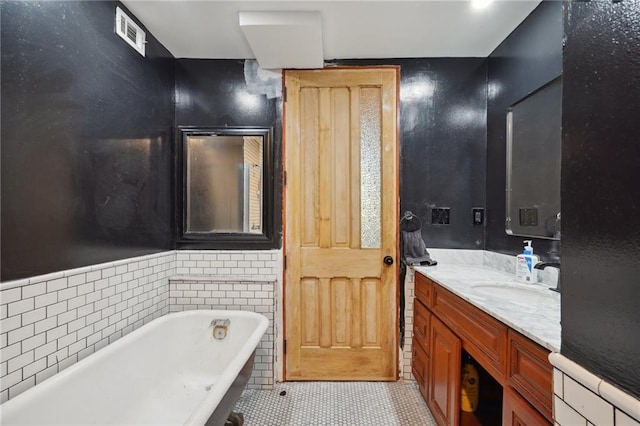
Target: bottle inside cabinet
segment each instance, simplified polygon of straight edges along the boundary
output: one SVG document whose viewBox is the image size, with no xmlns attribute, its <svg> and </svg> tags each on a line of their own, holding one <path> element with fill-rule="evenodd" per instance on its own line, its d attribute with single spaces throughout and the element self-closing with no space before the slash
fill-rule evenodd
<svg viewBox="0 0 640 426">
<path fill-rule="evenodd" d="M 501 425 L 502 417 L 503 388 L 486 370 L 465 351 L 463 349 L 461 358 L 462 368 L 461 367 L 462 374 L 461 381 L 466 379 L 467 383 L 461 383 L 460 408 L 460 425 L 465 426 L 488 425 Z M 473 383 L 477 379 L 477 383 Z"/>
</svg>

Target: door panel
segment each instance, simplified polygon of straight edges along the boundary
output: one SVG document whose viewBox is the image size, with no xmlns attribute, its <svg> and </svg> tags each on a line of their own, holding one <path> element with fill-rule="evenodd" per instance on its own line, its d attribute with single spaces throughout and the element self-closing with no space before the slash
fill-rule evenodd
<svg viewBox="0 0 640 426">
<path fill-rule="evenodd" d="M 396 265 L 389 267 L 382 263 L 386 255 L 397 257 L 397 143 L 396 138 L 397 72 L 396 68 L 376 69 L 332 69 L 317 71 L 286 71 L 285 76 L 287 99 L 285 106 L 286 134 L 286 226 L 285 319 L 287 347 L 285 372 L 287 380 L 393 380 L 397 379 L 396 316 Z"/>
</svg>

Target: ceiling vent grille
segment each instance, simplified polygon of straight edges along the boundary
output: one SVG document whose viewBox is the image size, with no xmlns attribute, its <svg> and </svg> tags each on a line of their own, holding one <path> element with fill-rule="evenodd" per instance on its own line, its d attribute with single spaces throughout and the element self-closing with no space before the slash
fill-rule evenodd
<svg viewBox="0 0 640 426">
<path fill-rule="evenodd" d="M 118 7 L 116 9 L 116 33 L 138 52 L 144 57 L 145 55 L 146 34 L 135 22 Z"/>
</svg>

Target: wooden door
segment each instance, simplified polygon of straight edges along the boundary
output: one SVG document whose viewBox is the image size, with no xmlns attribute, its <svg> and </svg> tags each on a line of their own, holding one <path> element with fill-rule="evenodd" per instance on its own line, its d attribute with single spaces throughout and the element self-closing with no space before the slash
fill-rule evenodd
<svg viewBox="0 0 640 426">
<path fill-rule="evenodd" d="M 430 362 L 428 378 L 427 403 L 435 419 L 439 425 L 458 425 L 459 417 L 460 384 L 461 376 L 461 352 L 462 348 L 461 341 L 451 330 L 433 315 L 431 319 L 430 344 Z"/>
<path fill-rule="evenodd" d="M 287 380 L 397 380 L 397 313 L 396 290 L 397 262 L 390 266 L 383 263 L 385 255 L 396 261 L 398 204 L 396 115 L 397 107 L 397 70 L 393 68 L 370 69 L 330 69 L 314 71 L 287 71 L 285 75 L 286 95 L 285 112 L 286 204 L 285 227 L 285 326 L 286 350 L 285 376 Z"/>
</svg>

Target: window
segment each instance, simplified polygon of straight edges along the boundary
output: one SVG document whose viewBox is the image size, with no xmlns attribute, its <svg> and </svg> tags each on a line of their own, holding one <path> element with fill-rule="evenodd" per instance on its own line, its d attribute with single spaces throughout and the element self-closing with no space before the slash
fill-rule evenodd
<svg viewBox="0 0 640 426">
<path fill-rule="evenodd" d="M 178 243 L 180 247 L 221 248 L 247 248 L 270 247 L 274 244 L 273 225 L 273 196 L 274 190 L 272 132 L 270 128 L 254 127 L 192 128 L 180 128 L 178 204 Z"/>
</svg>

